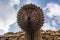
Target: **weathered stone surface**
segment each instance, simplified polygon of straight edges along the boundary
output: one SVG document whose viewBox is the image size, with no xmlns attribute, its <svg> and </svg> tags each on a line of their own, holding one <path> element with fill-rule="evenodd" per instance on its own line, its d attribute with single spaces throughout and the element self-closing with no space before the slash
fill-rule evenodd
<svg viewBox="0 0 60 40">
<path fill-rule="evenodd" d="M 40 30 L 41 34 L 40 37 L 41 35 L 40 40 L 60 40 L 60 31 L 54 31 L 48 30 L 46 31 Z M 24 36 L 25 32 L 22 31 L 22 32 L 13 33 L 13 36 L 11 31 L 8 35 L 8 33 L 3 34 L 5 35 L 0 36 L 0 40 L 7 40 L 5 39 L 12 40 L 24 40 Z M 39 36 L 39 35 L 38 34 L 38 36 Z"/>
</svg>

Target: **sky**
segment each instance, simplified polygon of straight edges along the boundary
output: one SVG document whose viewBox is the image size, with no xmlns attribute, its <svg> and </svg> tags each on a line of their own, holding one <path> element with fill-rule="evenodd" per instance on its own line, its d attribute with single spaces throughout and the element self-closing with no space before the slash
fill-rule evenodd
<svg viewBox="0 0 60 40">
<path fill-rule="evenodd" d="M 41 29 L 45 31 L 48 30 L 50 30 L 55 31 L 60 30 L 60 0 L 0 0 L 0 35 L 4 35 L 2 34 L 9 32 L 15 32 L 13 33 L 21 31 L 21 27 L 20 29 L 17 23 L 17 15 L 18 11 L 22 6 L 28 4 L 32 4 L 30 3 L 34 4 L 39 7 L 43 10 L 44 15 L 45 19 L 44 17 L 45 20 L 43 25 Z"/>
</svg>

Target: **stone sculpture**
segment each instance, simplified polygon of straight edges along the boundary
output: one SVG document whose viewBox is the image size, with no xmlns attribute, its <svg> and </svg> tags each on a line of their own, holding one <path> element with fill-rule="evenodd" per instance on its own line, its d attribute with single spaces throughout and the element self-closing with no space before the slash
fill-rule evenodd
<svg viewBox="0 0 60 40">
<path fill-rule="evenodd" d="M 17 22 L 21 29 L 25 31 L 25 36 L 24 40 L 40 40 L 40 35 L 39 37 L 40 33 L 39 29 L 43 26 L 44 20 L 44 16 L 43 12 L 41 8 L 36 6 L 33 4 L 28 4 L 26 5 L 25 5 L 22 7 L 21 8 L 18 12 L 17 17 Z"/>
</svg>

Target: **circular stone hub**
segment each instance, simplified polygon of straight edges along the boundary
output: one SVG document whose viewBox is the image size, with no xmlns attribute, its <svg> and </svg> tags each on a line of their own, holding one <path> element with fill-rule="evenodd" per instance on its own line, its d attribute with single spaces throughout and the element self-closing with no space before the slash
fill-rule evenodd
<svg viewBox="0 0 60 40">
<path fill-rule="evenodd" d="M 27 4 L 29 5 L 25 5 L 22 7 L 21 8 L 18 12 L 17 16 L 17 20 L 18 24 L 20 27 L 21 28 L 25 31 L 35 31 L 40 29 L 41 27 L 42 25 L 43 27 L 44 19 L 44 15 L 42 9 L 39 8 L 41 7 L 38 7 L 32 4 Z"/>
</svg>

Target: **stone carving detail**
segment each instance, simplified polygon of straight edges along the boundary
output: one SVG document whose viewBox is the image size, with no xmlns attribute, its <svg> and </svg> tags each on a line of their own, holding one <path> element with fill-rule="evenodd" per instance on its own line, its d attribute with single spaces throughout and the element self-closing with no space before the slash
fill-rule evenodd
<svg viewBox="0 0 60 40">
<path fill-rule="evenodd" d="M 36 6 L 32 4 L 27 4 L 29 5 L 25 5 L 22 7 L 21 8 L 18 13 L 17 16 L 17 20 L 18 24 L 20 27 L 21 28 L 25 31 L 35 31 L 40 29 L 41 27 L 42 25 L 43 27 L 44 20 L 44 16 L 43 12 L 41 8 Z"/>
</svg>

